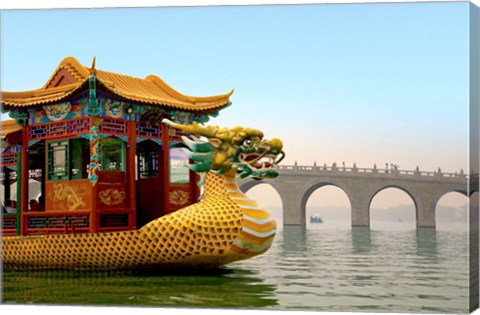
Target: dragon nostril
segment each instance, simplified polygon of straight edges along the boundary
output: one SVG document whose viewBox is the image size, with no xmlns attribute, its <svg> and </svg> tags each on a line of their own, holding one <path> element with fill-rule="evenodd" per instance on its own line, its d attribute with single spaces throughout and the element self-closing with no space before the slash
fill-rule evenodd
<svg viewBox="0 0 480 315">
<path fill-rule="evenodd" d="M 265 152 L 269 152 L 273 149 L 272 148 L 271 146 L 267 144 L 267 145 L 262 146 L 261 149 Z"/>
</svg>

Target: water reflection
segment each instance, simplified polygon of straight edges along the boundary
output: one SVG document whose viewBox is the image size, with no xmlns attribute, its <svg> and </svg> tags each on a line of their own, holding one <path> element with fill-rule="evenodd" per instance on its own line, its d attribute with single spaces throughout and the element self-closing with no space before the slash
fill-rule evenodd
<svg viewBox="0 0 480 315">
<path fill-rule="evenodd" d="M 371 250 L 372 243 L 371 238 L 371 231 L 369 227 L 352 227 L 351 233 L 352 243 L 352 252 L 355 254 L 368 254 Z"/>
<path fill-rule="evenodd" d="M 178 307 L 246 308 L 286 310 L 414 312 L 461 313 L 467 310 L 469 298 L 468 247 L 468 235 L 466 231 L 445 231 L 429 229 L 410 230 L 371 230 L 367 228 L 340 229 L 335 226 L 328 228 L 327 224 L 307 228 L 290 226 L 280 230 L 271 249 L 263 255 L 247 260 L 233 263 L 222 269 L 184 272 L 120 271 L 91 272 L 79 271 L 51 272 L 4 272 L 4 303 L 19 303 L 113 305 Z"/>
<path fill-rule="evenodd" d="M 295 251 L 304 252 L 306 249 L 307 239 L 306 226 L 284 226 L 280 232 L 282 239 L 282 246 L 283 250 L 289 252 Z"/>
<path fill-rule="evenodd" d="M 297 226 L 284 226 L 282 230 L 279 231 L 275 241 L 281 246 L 269 250 L 273 253 L 270 257 L 276 257 L 276 259 L 272 262 L 275 267 L 281 274 L 285 274 L 287 279 L 302 279 L 309 278 L 310 276 L 312 266 L 308 254 L 313 251 L 307 247 L 307 233 L 305 227 Z M 278 259 L 280 257 L 283 259 Z"/>
<path fill-rule="evenodd" d="M 417 255 L 421 257 L 429 257 L 433 259 L 437 258 L 437 231 L 432 228 L 416 228 L 416 237 Z"/>
<path fill-rule="evenodd" d="M 80 271 L 5 271 L 3 278 L 3 303 L 75 304 L 108 305 L 131 305 L 167 306 L 236 307 L 257 307 L 273 306 L 279 304 L 272 294 L 277 288 L 273 285 L 263 283 L 263 279 L 257 277 L 253 271 L 245 270 L 215 269 L 210 270 L 183 272 L 171 271 L 167 272 L 145 271 L 98 271 L 94 272 Z"/>
</svg>

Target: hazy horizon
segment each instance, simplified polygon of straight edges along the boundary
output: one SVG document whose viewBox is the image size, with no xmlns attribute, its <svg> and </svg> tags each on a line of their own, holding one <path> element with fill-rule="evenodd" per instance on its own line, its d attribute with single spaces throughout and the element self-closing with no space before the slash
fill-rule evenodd
<svg viewBox="0 0 480 315">
<path fill-rule="evenodd" d="M 413 205 L 404 204 L 399 206 L 394 206 L 386 208 L 370 208 L 370 228 L 375 229 L 416 229 L 416 224 L 415 209 Z M 340 206 L 335 207 L 307 206 L 305 220 L 307 227 L 324 228 L 328 229 L 335 228 L 351 228 L 351 208 Z M 468 228 L 468 203 L 458 207 L 450 207 L 441 205 L 437 205 L 435 210 L 436 218 L 436 228 L 441 230 L 446 229 L 451 230 L 466 231 Z M 276 205 L 263 205 L 270 211 L 280 227 L 283 225 L 283 211 L 282 206 Z M 320 217 L 324 220 L 322 224 L 315 224 L 310 222 L 311 216 Z"/>
</svg>

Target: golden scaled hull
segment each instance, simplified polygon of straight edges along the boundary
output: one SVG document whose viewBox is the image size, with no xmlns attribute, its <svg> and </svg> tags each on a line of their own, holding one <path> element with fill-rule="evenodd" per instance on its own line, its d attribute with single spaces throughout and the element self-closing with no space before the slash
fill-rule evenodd
<svg viewBox="0 0 480 315">
<path fill-rule="evenodd" d="M 185 267 L 218 267 L 234 261 L 245 259 L 265 252 L 273 241 L 274 235 L 257 239 L 251 239 L 253 243 L 269 244 L 262 247 L 263 251 L 251 251 L 245 248 L 240 249 L 234 245 L 235 239 L 242 237 L 243 215 L 238 206 L 231 200 L 220 198 L 211 198 L 153 221 L 138 230 L 122 232 L 82 234 L 74 234 L 16 237 L 7 237 L 3 239 L 2 250 L 3 268 L 8 269 L 122 269 Z"/>
</svg>

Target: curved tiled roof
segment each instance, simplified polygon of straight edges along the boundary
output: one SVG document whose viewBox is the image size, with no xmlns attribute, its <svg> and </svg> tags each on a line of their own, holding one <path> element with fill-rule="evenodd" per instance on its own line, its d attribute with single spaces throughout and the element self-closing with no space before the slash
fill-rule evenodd
<svg viewBox="0 0 480 315">
<path fill-rule="evenodd" d="M 1 92 L 1 99 L 0 101 L 4 108 L 8 110 L 11 107 L 26 107 L 45 104 L 52 103 L 64 100 L 71 95 L 83 85 L 83 84 L 89 80 L 85 80 L 85 82 L 77 83 L 70 84 L 52 88 L 45 89 L 43 88 L 35 90 L 19 92 Z"/>
<path fill-rule="evenodd" d="M 204 97 L 187 96 L 175 90 L 158 77 L 153 75 L 150 75 L 143 79 L 101 70 L 94 69 L 83 66 L 74 57 L 67 57 L 60 63 L 55 71 L 42 88 L 36 90 L 19 92 L 2 92 L 0 103 L 8 110 L 17 107 L 26 107 L 52 103 L 65 100 L 87 83 L 91 72 L 95 74 L 98 84 L 113 94 L 129 101 L 191 111 L 211 111 L 220 109 L 229 104 L 229 98 L 232 94 L 233 90 L 227 94 Z M 69 80 L 74 82 L 63 85 L 51 87 L 58 75 L 60 75 L 61 71 L 67 72 L 70 76 Z"/>
<path fill-rule="evenodd" d="M 6 136 L 10 134 L 18 131 L 22 129 L 22 127 L 16 123 L 16 121 L 12 119 L 8 119 L 10 120 L 4 120 L 0 121 L 0 139 L 4 139 Z"/>
</svg>

